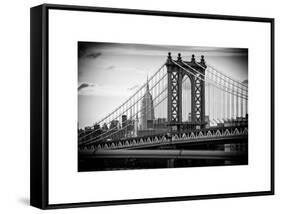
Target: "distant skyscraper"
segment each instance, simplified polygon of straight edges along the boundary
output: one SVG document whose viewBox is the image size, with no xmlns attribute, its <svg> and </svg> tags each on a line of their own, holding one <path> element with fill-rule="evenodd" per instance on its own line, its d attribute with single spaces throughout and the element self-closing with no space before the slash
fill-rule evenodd
<svg viewBox="0 0 281 214">
<path fill-rule="evenodd" d="M 127 125 L 127 121 L 128 123 L 127 119 L 127 115 L 122 115 L 122 128 L 125 128 Z"/>
<path fill-rule="evenodd" d="M 154 112 L 153 99 L 151 94 L 149 91 L 149 84 L 147 79 L 146 90 L 146 91 L 142 99 L 141 103 L 140 120 L 140 128 L 141 130 L 148 129 L 148 121 L 151 121 L 155 119 L 154 116 Z"/>
<path fill-rule="evenodd" d="M 136 117 L 134 125 L 134 136 L 137 137 L 138 129 L 138 122 L 139 122 L 138 118 L 138 114 L 136 114 Z"/>
</svg>

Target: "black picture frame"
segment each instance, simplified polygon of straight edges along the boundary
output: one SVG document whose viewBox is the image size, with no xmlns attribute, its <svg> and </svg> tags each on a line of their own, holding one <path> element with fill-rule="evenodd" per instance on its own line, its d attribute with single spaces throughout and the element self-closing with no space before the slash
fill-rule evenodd
<svg viewBox="0 0 281 214">
<path fill-rule="evenodd" d="M 31 8 L 30 13 L 30 46 L 31 53 L 30 60 L 31 70 L 30 79 L 31 83 L 30 88 L 30 95 L 31 99 L 30 104 L 30 178 L 30 204 L 35 207 L 43 209 L 69 208 L 80 207 L 128 204 L 153 203 L 162 202 L 207 199 L 224 198 L 253 196 L 274 195 L 274 19 L 270 18 L 235 16 L 189 13 L 127 9 L 111 8 L 80 6 L 60 5 L 48 4 L 44 4 Z M 271 167 L 270 171 L 271 181 L 271 187 L 269 191 L 248 192 L 221 194 L 201 195 L 173 197 L 126 200 L 107 201 L 58 204 L 49 204 L 48 161 L 49 154 L 48 145 L 48 119 L 49 115 L 48 104 L 48 88 L 49 84 L 48 71 L 48 14 L 49 9 L 78 11 L 97 12 L 127 14 L 149 15 L 158 16 L 179 17 L 198 18 L 222 20 L 231 20 L 253 22 L 263 22 L 270 23 L 271 29 L 271 112 L 271 140 L 270 145 L 271 149 Z"/>
</svg>

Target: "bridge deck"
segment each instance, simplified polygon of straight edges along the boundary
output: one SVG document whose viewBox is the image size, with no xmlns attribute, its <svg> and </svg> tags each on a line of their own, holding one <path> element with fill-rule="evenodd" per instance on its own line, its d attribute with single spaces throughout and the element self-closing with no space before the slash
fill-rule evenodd
<svg viewBox="0 0 281 214">
<path fill-rule="evenodd" d="M 248 130 L 247 126 L 242 126 L 238 127 L 222 127 L 212 128 L 200 130 L 195 130 L 184 132 L 173 133 L 169 136 L 166 134 L 150 136 L 122 139 L 116 141 L 102 142 L 98 143 L 94 145 L 89 145 L 79 150 L 93 150 L 108 149 L 112 150 L 121 149 L 131 149 L 146 148 L 170 145 L 189 144 L 187 145 L 202 144 L 221 144 L 221 143 L 225 144 L 225 142 L 237 139 L 246 139 L 248 136 Z"/>
<path fill-rule="evenodd" d="M 85 158 L 144 158 L 171 159 L 171 158 L 178 159 L 223 159 L 225 160 L 238 159 L 244 156 L 245 156 L 245 152 L 236 152 L 238 151 L 232 152 L 219 151 L 197 150 L 130 150 L 122 149 L 120 150 L 99 150 L 94 152 L 90 152 L 84 151 L 81 155 Z"/>
</svg>

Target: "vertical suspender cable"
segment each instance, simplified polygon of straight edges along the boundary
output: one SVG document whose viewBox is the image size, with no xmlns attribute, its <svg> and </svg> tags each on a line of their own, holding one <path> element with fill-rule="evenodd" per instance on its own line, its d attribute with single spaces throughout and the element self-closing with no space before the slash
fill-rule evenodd
<svg viewBox="0 0 281 214">
<path fill-rule="evenodd" d="M 208 110 L 209 122 L 210 125 L 211 119 L 211 84 L 207 83 L 208 91 L 208 101 L 207 106 Z M 207 73 L 207 77 L 206 80 L 209 81 L 210 77 L 210 72 L 205 72 Z"/>
<path fill-rule="evenodd" d="M 235 119 L 235 102 L 234 101 L 235 97 L 233 93 L 232 95 L 232 102 L 231 100 L 232 104 L 231 103 L 232 107 L 232 119 Z M 232 87 L 233 92 L 235 90 L 233 84 Z"/>
<path fill-rule="evenodd" d="M 224 90 L 223 95 L 223 119 L 224 121 L 226 117 L 227 118 L 225 106 L 226 106 L 226 98 L 227 94 Z M 226 82 L 224 78 L 223 81 L 223 85 L 226 86 Z"/>
<path fill-rule="evenodd" d="M 239 117 L 239 98 L 240 97 L 236 96 L 236 118 Z M 238 94 L 239 92 L 238 86 L 235 90 L 237 91 Z M 237 85 L 236 83 L 235 85 Z"/>
<path fill-rule="evenodd" d="M 240 116 L 243 117 L 244 117 L 244 99 L 241 98 L 240 101 L 240 108 L 241 112 Z M 242 90 L 240 90 L 242 95 L 244 95 L 244 90 L 240 89 Z"/>
<path fill-rule="evenodd" d="M 226 100 L 227 114 L 226 118 L 227 120 L 230 119 L 230 95 L 228 92 L 226 95 Z M 229 80 L 226 80 L 227 89 L 229 86 Z"/>
</svg>

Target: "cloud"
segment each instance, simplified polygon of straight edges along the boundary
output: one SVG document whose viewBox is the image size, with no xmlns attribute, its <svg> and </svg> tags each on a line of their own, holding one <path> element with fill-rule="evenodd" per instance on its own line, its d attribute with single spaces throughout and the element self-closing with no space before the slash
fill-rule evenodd
<svg viewBox="0 0 281 214">
<path fill-rule="evenodd" d="M 116 67 L 112 65 L 110 66 L 109 66 L 105 69 L 107 70 L 111 70 L 115 68 Z"/>
<path fill-rule="evenodd" d="M 123 96 L 129 96 L 133 93 L 127 89 L 121 86 L 107 85 L 100 85 L 94 84 L 89 87 L 87 86 L 80 88 L 80 90 L 78 90 L 78 94 L 84 96 L 106 96 L 110 97 Z"/>
<path fill-rule="evenodd" d="M 78 45 L 78 56 L 79 60 L 81 58 L 87 57 L 85 58 L 95 58 L 99 57 L 102 53 L 96 49 L 91 49 L 96 46 L 92 44 L 96 44 L 95 43 L 87 42 L 80 42 L 79 40 Z"/>
<path fill-rule="evenodd" d="M 82 42 L 78 42 L 78 58 L 79 58 L 83 57 L 86 53 L 88 48 L 87 44 L 86 44 Z"/>
<path fill-rule="evenodd" d="M 93 87 L 96 86 L 92 83 L 84 83 L 80 84 L 80 86 L 78 87 L 78 91 L 83 90 L 81 89 L 89 87 Z"/>
<path fill-rule="evenodd" d="M 210 56 L 248 56 L 248 49 L 244 48 L 220 47 L 213 47 L 191 46 L 164 45 L 135 44 L 121 43 L 106 43 L 92 42 L 94 43 L 86 42 L 79 42 L 82 51 L 86 47 L 90 51 L 96 51 L 101 52 L 106 55 L 128 55 L 157 56 L 167 56 L 168 52 L 172 52 L 172 56 L 176 57 L 178 53 L 182 53 L 182 56 L 187 56 L 191 57 L 191 54 L 195 54 L 199 56 L 203 54 Z"/>
<path fill-rule="evenodd" d="M 135 85 L 129 88 L 127 89 L 130 91 L 137 89 L 139 86 L 140 85 Z"/>
<path fill-rule="evenodd" d="M 86 54 L 86 56 L 84 57 L 95 59 L 102 55 L 102 53 L 100 52 L 96 53 L 90 53 Z"/>
</svg>

